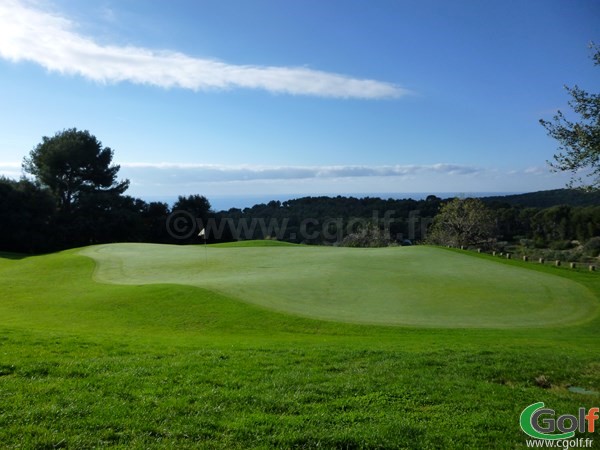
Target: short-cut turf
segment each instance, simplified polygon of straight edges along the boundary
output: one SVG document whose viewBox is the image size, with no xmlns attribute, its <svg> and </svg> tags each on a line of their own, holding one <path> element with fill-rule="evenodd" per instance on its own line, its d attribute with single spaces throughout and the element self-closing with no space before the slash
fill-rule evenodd
<svg viewBox="0 0 600 450">
<path fill-rule="evenodd" d="M 178 246 L 143 244 L 111 244 L 85 248 L 80 253 L 96 260 L 95 280 L 106 283 L 139 285 L 168 283 L 197 286 L 247 302 L 278 311 L 308 317 L 342 322 L 434 327 L 465 327 L 498 328 L 558 326 L 583 322 L 594 318 L 598 308 L 595 295 L 585 287 L 570 279 L 474 256 L 431 247 L 404 247 L 364 249 L 300 246 Z"/>
<path fill-rule="evenodd" d="M 569 390 L 570 385 L 600 393 L 599 317 L 590 312 L 590 321 L 573 326 L 480 329 L 379 326 L 315 320 L 274 311 L 201 287 L 171 284 L 132 285 L 97 283 L 91 279 L 97 264 L 77 249 L 34 257 L 0 253 L 0 440 L 2 449 L 103 448 L 186 449 L 349 448 L 488 449 L 524 448 L 527 437 L 518 426 L 519 413 L 528 405 L 541 401 L 561 415 L 598 406 L 598 395 L 582 395 Z M 486 262 L 494 273 L 510 268 L 534 281 L 536 273 L 571 280 L 573 289 L 584 286 L 600 299 L 600 276 L 593 272 L 546 266 L 464 252 L 429 249 L 388 249 L 397 256 L 384 258 L 387 250 L 289 247 L 292 266 L 306 266 L 307 258 L 336 252 L 331 264 L 360 266 L 360 270 L 377 272 L 377 256 L 397 264 L 395 274 L 408 271 L 402 255 L 423 255 L 449 257 L 454 254 L 476 266 Z M 181 274 L 206 262 L 203 248 L 140 247 L 139 260 L 144 262 L 148 277 L 176 273 L 178 260 Z M 266 265 L 276 261 L 273 257 L 286 247 L 255 248 L 248 242 L 213 249 L 248 258 L 246 271 L 261 271 L 250 265 L 252 250 L 267 253 L 253 257 Z M 109 254 L 115 251 L 136 251 L 136 246 L 119 245 L 102 250 L 115 272 L 134 273 L 136 269 Z M 359 270 L 351 269 L 344 279 L 359 290 L 362 279 L 351 279 Z M 314 288 L 298 281 L 290 282 L 289 293 Z M 209 245 L 206 256 L 209 264 L 218 260 Z M 593 438 L 600 443 L 597 433 L 579 433 L 576 437 Z M 551 384 L 551 388 L 541 388 L 539 378 Z M 432 262 L 425 259 L 421 263 L 430 270 Z M 381 288 L 371 282 L 374 293 Z M 168 266 L 160 268 L 160 257 Z"/>
</svg>

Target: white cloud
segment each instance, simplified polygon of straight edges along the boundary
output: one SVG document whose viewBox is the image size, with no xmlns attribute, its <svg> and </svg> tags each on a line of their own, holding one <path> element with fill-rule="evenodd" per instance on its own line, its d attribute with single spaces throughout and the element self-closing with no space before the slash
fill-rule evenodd
<svg viewBox="0 0 600 450">
<path fill-rule="evenodd" d="M 228 182 L 268 180 L 338 179 L 351 178 L 380 177 L 404 177 L 429 174 L 464 175 L 480 173 L 481 169 L 471 166 L 454 164 L 412 165 L 388 165 L 376 166 L 354 165 L 310 166 L 276 166 L 242 165 L 236 166 L 196 164 L 154 163 L 137 163 L 121 163 L 122 172 L 133 179 L 153 179 L 162 183 L 168 180 L 184 183 Z"/>
<path fill-rule="evenodd" d="M 525 169 L 524 169 L 523 173 L 527 175 L 535 175 L 548 174 L 549 172 L 549 168 L 547 167 L 533 166 L 534 167 L 529 167 Z"/>
<path fill-rule="evenodd" d="M 460 164 L 443 163 L 424 165 L 381 165 L 375 166 L 359 165 L 302 166 L 222 165 L 131 162 L 120 162 L 119 178 L 128 178 L 132 182 L 127 194 L 148 200 L 173 201 L 179 195 L 200 194 L 207 195 L 209 199 L 250 197 L 258 195 L 266 199 L 291 198 L 301 195 L 384 195 L 388 193 L 408 194 L 413 193 L 475 193 L 528 192 L 540 190 L 562 188 L 568 182 L 569 174 L 551 172 L 524 167 L 510 170 L 503 170 Z M 20 175 L 20 162 L 0 162 L 0 174 L 18 179 Z M 223 201 L 218 208 L 229 208 L 230 204 Z"/>
<path fill-rule="evenodd" d="M 395 98 L 408 94 L 407 90 L 393 84 L 374 80 L 353 78 L 345 75 L 315 70 L 303 67 L 287 67 L 228 64 L 217 60 L 197 58 L 176 51 L 156 50 L 132 46 L 102 45 L 77 31 L 77 24 L 62 16 L 45 11 L 22 0 L 2 0 L 0 7 L 0 57 L 13 61 L 32 61 L 53 72 L 78 75 L 97 82 L 106 83 L 128 82 L 170 88 L 174 87 L 195 90 L 245 88 L 260 89 L 275 93 L 341 98 L 359 98 L 364 99 Z"/>
<path fill-rule="evenodd" d="M 356 193 L 424 193 L 525 192 L 564 187 L 569 177 L 565 175 L 539 171 L 532 173 L 525 167 L 514 170 L 501 170 L 464 164 L 444 163 L 421 165 L 349 165 L 303 166 L 235 165 L 220 165 L 167 163 L 121 162 L 120 177 L 131 179 L 130 195 L 159 199 L 197 193 L 216 198 L 220 196 L 230 196 L 239 197 L 255 195 L 278 197 L 285 195 L 342 195 Z"/>
<path fill-rule="evenodd" d="M 12 179 L 16 179 L 20 178 L 21 174 L 21 163 L 15 162 L 0 162 L 0 176 L 4 176 Z"/>
</svg>

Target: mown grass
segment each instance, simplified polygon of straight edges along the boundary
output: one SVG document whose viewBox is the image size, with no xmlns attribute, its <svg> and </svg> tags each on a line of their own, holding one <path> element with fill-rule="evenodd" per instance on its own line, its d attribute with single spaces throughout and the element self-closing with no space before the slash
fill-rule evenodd
<svg viewBox="0 0 600 450">
<path fill-rule="evenodd" d="M 598 406 L 600 397 L 574 394 L 566 389 L 571 384 L 600 392 L 599 320 L 596 316 L 583 324 L 559 327 L 503 329 L 423 328 L 362 325 L 308 319 L 275 312 L 199 287 L 161 284 L 134 286 L 99 284 L 91 280 L 94 262 L 71 251 L 38 257 L 0 259 L 0 448 L 366 448 L 524 448 L 525 436 L 518 427 L 518 416 L 525 406 L 541 400 L 560 414 L 575 414 L 579 406 Z M 535 268 L 585 285 L 597 298 L 600 294 L 598 275 L 544 267 Z M 550 380 L 552 387 L 544 390 L 535 381 L 542 374 Z M 503 266 L 519 267 L 524 263 L 502 261 Z M 491 257 L 473 256 L 477 261 Z"/>
<path fill-rule="evenodd" d="M 364 249 L 277 245 L 271 241 L 264 241 L 270 243 L 270 247 L 211 247 L 207 248 L 140 244 L 113 244 L 87 248 L 81 252 L 99 263 L 94 276 L 98 281 L 125 284 L 177 283 L 203 287 L 237 299 L 286 313 L 320 319 L 358 323 L 439 327 L 535 327 L 575 323 L 587 320 L 596 314 L 598 306 L 594 295 L 588 289 L 566 278 L 481 259 L 432 247 L 400 247 Z"/>
</svg>

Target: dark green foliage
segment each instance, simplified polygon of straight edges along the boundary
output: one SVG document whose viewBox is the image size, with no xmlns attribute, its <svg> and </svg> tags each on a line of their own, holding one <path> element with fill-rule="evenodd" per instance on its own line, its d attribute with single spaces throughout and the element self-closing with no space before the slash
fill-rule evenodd
<svg viewBox="0 0 600 450">
<path fill-rule="evenodd" d="M 159 203 L 148 204 L 144 201 L 123 195 L 129 184 L 129 180 L 117 181 L 118 165 L 112 165 L 113 152 L 87 131 L 80 131 L 75 128 L 56 133 L 53 137 L 43 137 L 42 142 L 33 149 L 23 163 L 24 170 L 35 177 L 35 183 L 25 180 L 17 182 L 4 179 L 0 180 L 0 202 L 2 218 L 0 225 L 0 249 L 33 253 L 106 242 L 135 241 L 169 242 L 165 224 L 169 211 L 168 205 Z"/>
<path fill-rule="evenodd" d="M 550 165 L 557 171 L 570 171 L 573 175 L 571 185 L 578 181 L 588 188 L 600 188 L 600 94 L 589 93 L 577 86 L 572 87 L 565 87 L 572 99 L 567 103 L 579 117 L 579 122 L 569 121 L 562 112 L 558 111 L 552 121 L 540 120 L 541 125 L 547 130 L 547 134 L 559 142 L 559 153 L 554 155 L 554 160 Z M 600 65 L 600 48 L 592 43 L 591 47 L 594 52 L 593 57 L 596 65 Z M 590 172 L 585 176 L 591 178 L 588 184 L 584 183 L 579 175 L 582 169 Z"/>
<path fill-rule="evenodd" d="M 17 251 L 31 253 L 48 251 L 53 248 L 52 243 L 56 237 L 55 214 L 55 207 L 54 200 L 50 192 L 37 186 L 26 180 L 15 181 L 0 177 L 0 249 L 7 251 Z"/>
<path fill-rule="evenodd" d="M 548 241 L 568 240 L 571 233 L 572 226 L 571 221 L 572 209 L 570 206 L 563 205 L 542 210 L 532 217 L 532 227 L 534 231 L 534 236 L 539 235 L 543 236 Z"/>
<path fill-rule="evenodd" d="M 57 199 L 59 210 L 67 213 L 81 201 L 83 196 L 98 193 L 122 194 L 128 187 L 129 180 L 117 182 L 116 177 L 121 166 L 112 165 L 113 151 L 108 147 L 103 147 L 102 143 L 87 131 L 82 131 L 72 128 L 57 133 L 52 137 L 43 137 L 42 142 L 31 151 L 29 157 L 24 159 L 23 168 L 26 172 L 34 176 L 41 185 L 48 187 Z"/>
<path fill-rule="evenodd" d="M 179 196 L 177 201 L 174 203 L 173 208 L 174 211 L 179 210 L 184 210 L 190 212 L 194 217 L 202 219 L 204 221 L 206 221 L 211 211 L 211 206 L 209 201 L 206 197 L 199 195 L 192 195 L 188 196 Z"/>
<path fill-rule="evenodd" d="M 527 207 L 502 205 L 498 203 L 492 203 L 492 210 L 496 221 L 499 234 L 499 239 L 507 241 L 517 241 L 521 239 L 527 239 L 532 240 L 537 248 L 547 247 L 553 241 L 572 241 L 576 240 L 583 244 L 590 239 L 596 236 L 600 236 L 600 206 L 574 206 L 565 204 L 544 208 L 531 208 Z"/>
<path fill-rule="evenodd" d="M 236 240 L 230 227 L 228 226 L 227 219 L 217 214 L 212 211 L 210 201 L 204 196 L 195 194 L 187 196 L 179 196 L 172 208 L 172 212 L 184 211 L 190 214 L 184 217 L 186 221 L 193 218 L 193 222 L 185 225 L 192 227 L 190 229 L 194 231 L 190 236 L 184 239 L 176 239 L 171 238 L 170 242 L 180 244 L 197 244 L 200 242 L 210 243 L 223 242 L 228 242 Z M 203 227 L 205 231 L 205 235 L 201 238 L 197 235 Z M 267 236 L 260 236 L 261 240 L 269 237 Z"/>
<path fill-rule="evenodd" d="M 591 206 L 600 205 L 600 191 L 586 191 L 579 189 L 557 189 L 504 196 L 494 196 L 481 198 L 487 205 L 495 209 L 504 208 L 510 208 L 515 206 L 524 207 L 544 208 L 561 205 L 580 206 Z"/>
<path fill-rule="evenodd" d="M 143 235 L 141 215 L 146 206 L 144 202 L 123 195 L 129 184 L 129 180 L 117 181 L 118 165 L 112 165 L 113 150 L 103 146 L 101 142 L 87 131 L 82 131 L 72 128 L 57 133 L 52 137 L 43 137 L 42 142 L 33 149 L 23 163 L 23 169 L 35 177 L 37 184 L 44 187 L 52 194 L 57 207 L 53 220 L 48 248 L 55 249 L 105 242 L 128 240 L 139 240 Z"/>
<path fill-rule="evenodd" d="M 585 255 L 592 257 L 596 257 L 600 256 L 600 237 L 595 237 L 591 239 L 584 245 L 584 246 L 583 250 Z"/>
<path fill-rule="evenodd" d="M 558 241 L 551 241 L 549 245 L 550 249 L 555 250 L 567 250 L 573 247 L 571 241 L 565 240 L 560 240 Z"/>
<path fill-rule="evenodd" d="M 395 243 L 407 238 L 417 241 L 424 240 L 426 227 L 438 210 L 441 200 L 433 195 L 424 200 L 366 197 L 362 198 L 338 196 L 334 197 L 320 197 L 305 197 L 282 202 L 274 201 L 243 209 L 234 208 L 218 213 L 220 219 L 229 219 L 236 223 L 242 220 L 262 219 L 267 224 L 274 220 L 281 225 L 286 220 L 285 232 L 278 239 L 296 243 L 329 245 L 339 243 L 348 235 L 356 232 L 370 223 L 377 223 L 382 229 L 387 230 L 385 234 Z M 247 239 L 262 239 L 266 237 L 258 226 Z"/>
<path fill-rule="evenodd" d="M 160 202 L 151 202 L 146 204 L 141 215 L 142 230 L 143 228 L 142 236 L 140 239 L 141 242 L 164 243 L 169 242 L 169 237 L 166 231 L 166 220 L 171 211 L 170 210 L 168 204 Z M 136 199 L 137 203 L 142 200 Z"/>
<path fill-rule="evenodd" d="M 408 239 L 416 243 L 424 241 L 428 233 L 434 238 L 439 229 L 427 230 L 443 201 L 432 194 L 424 200 L 342 197 L 306 197 L 283 202 L 273 201 L 241 210 L 235 208 L 217 213 L 213 212 L 207 198 L 201 195 L 180 196 L 171 210 L 166 203 L 149 203 L 124 195 L 129 181 L 117 181 L 119 166 L 111 165 L 113 152 L 88 132 L 73 128 L 45 137 L 24 161 L 23 168 L 35 177 L 36 182 L 0 180 L 1 232 L 0 249 L 33 253 L 108 242 L 144 242 L 194 244 L 202 242 L 193 231 L 187 239 L 177 239 L 168 233 L 167 220 L 172 211 L 185 210 L 194 228 L 204 227 L 208 229 L 207 243 L 226 242 L 238 239 L 277 239 L 295 243 L 332 245 L 377 246 L 401 243 Z M 493 197 L 483 200 L 493 211 L 493 217 L 500 239 L 527 238 L 542 248 L 555 241 L 578 240 L 583 243 L 600 233 L 600 193 L 587 193 L 576 190 L 555 190 L 517 196 Z M 479 228 L 487 230 L 484 235 L 447 241 L 453 245 L 478 244 L 489 237 L 489 215 L 485 214 Z M 524 206 L 553 206 L 546 210 Z"/>
</svg>

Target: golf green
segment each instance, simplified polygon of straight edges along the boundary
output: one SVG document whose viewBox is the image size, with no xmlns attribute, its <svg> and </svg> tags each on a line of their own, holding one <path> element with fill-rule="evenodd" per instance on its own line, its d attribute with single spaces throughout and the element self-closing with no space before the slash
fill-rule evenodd
<svg viewBox="0 0 600 450">
<path fill-rule="evenodd" d="M 421 246 L 366 249 L 302 246 L 181 246 L 148 244 L 110 244 L 84 248 L 80 253 L 96 260 L 95 280 L 99 282 L 134 285 L 165 283 L 198 286 L 273 310 L 313 318 L 344 322 L 410 326 L 502 328 L 568 325 L 594 319 L 598 310 L 598 303 L 594 294 L 585 287 L 567 278 L 438 248 Z"/>
</svg>

